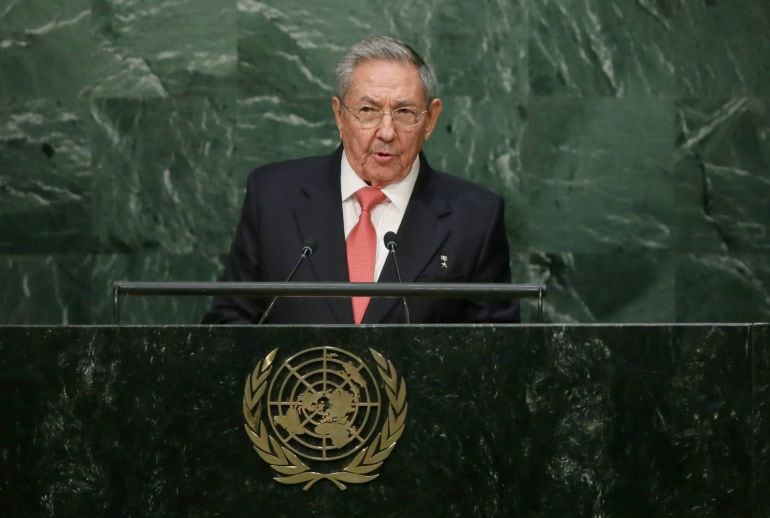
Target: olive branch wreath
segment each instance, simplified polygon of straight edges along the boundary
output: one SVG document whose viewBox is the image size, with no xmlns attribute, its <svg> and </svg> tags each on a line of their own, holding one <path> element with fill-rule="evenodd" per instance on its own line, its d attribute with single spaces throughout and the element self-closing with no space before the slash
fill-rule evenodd
<svg viewBox="0 0 770 518">
<path fill-rule="evenodd" d="M 320 480 L 326 479 L 333 483 L 341 490 L 347 489 L 344 483 L 359 484 L 371 481 L 380 475 L 374 472 L 379 468 L 392 452 L 397 441 L 403 433 L 407 412 L 405 380 L 400 379 L 394 365 L 374 349 L 369 349 L 378 366 L 378 372 L 385 386 L 389 403 L 387 416 L 379 433 L 369 445 L 358 453 L 341 471 L 329 473 L 321 473 L 313 471 L 293 452 L 281 444 L 270 434 L 261 418 L 263 408 L 262 401 L 278 348 L 267 354 L 263 360 L 258 363 L 246 380 L 244 389 L 243 408 L 246 432 L 259 456 L 281 475 L 274 477 L 277 482 L 285 484 L 296 484 L 305 483 L 303 489 L 307 490 Z"/>
</svg>

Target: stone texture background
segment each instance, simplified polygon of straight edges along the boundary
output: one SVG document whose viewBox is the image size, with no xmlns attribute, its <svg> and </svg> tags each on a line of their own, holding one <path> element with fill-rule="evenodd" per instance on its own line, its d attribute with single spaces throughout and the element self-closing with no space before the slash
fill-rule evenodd
<svg viewBox="0 0 770 518">
<path fill-rule="evenodd" d="M 0 502 L 7 516 L 169 516 L 368 517 L 689 518 L 764 518 L 770 515 L 769 353 L 767 325 L 554 325 L 541 326 L 281 327 L 232 326 L 213 328 L 201 326 L 0 326 L 0 391 L 4 410 L 0 426 Z M 408 408 L 404 432 L 374 481 L 341 491 L 325 480 L 307 490 L 274 482 L 274 471 L 255 453 L 243 427 L 244 382 L 259 361 L 277 346 L 276 367 L 301 350 L 322 345 L 348 350 L 373 368 L 370 347 L 387 357 L 405 383 Z M 309 463 L 321 473 L 342 469 L 345 463 Z M 301 374 L 313 365 L 292 363 Z M 300 383 L 295 377 L 285 387 Z"/>
<path fill-rule="evenodd" d="M 367 35 L 388 34 L 411 42 L 435 68 L 446 108 L 426 152 L 433 165 L 484 184 L 505 196 L 515 282 L 545 282 L 549 288 L 545 315 L 552 322 L 770 321 L 770 3 L 765 0 L 539 0 L 324 2 L 301 0 L 0 0 L 0 324 L 110 323 L 111 285 L 114 280 L 216 280 L 236 223 L 248 170 L 264 162 L 331 151 L 338 143 L 330 108 L 334 65 L 345 48 Z M 141 323 L 196 323 L 207 300 L 128 299 L 123 321 Z M 525 319 L 532 320 L 534 308 L 526 306 Z"/>
</svg>

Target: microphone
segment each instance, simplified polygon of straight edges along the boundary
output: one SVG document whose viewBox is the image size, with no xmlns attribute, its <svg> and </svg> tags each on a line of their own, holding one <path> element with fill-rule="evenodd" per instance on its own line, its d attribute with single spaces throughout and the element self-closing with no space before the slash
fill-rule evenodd
<svg viewBox="0 0 770 518">
<path fill-rule="evenodd" d="M 395 232 L 389 231 L 384 235 L 384 243 L 393 259 L 397 277 L 399 283 L 403 283 L 401 276 L 397 260 L 396 251 L 398 247 L 397 236 Z M 410 315 L 405 296 L 401 298 L 404 306 L 405 320 L 406 324 L 410 324 Z"/>
<path fill-rule="evenodd" d="M 292 269 L 285 282 L 290 282 L 304 260 L 312 254 L 318 245 L 316 238 L 308 238 L 305 243 L 298 260 L 293 269 Z M 264 312 L 257 325 L 263 324 L 265 322 L 278 298 L 277 294 L 271 301 L 269 305 Z"/>
</svg>

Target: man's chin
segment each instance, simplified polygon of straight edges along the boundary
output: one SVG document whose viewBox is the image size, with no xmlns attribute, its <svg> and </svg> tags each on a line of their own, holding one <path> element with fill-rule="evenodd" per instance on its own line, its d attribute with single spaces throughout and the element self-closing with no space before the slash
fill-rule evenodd
<svg viewBox="0 0 770 518">
<path fill-rule="evenodd" d="M 369 166 L 364 169 L 365 179 L 368 183 L 377 187 L 384 187 L 390 184 L 395 183 L 403 179 L 407 175 L 403 168 L 383 167 L 373 167 Z"/>
</svg>

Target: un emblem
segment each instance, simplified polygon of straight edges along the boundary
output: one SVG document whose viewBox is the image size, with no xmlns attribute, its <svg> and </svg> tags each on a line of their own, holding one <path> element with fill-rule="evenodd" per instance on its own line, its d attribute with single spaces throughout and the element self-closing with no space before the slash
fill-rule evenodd
<svg viewBox="0 0 770 518">
<path fill-rule="evenodd" d="M 354 484 L 369 482 L 378 476 L 377 470 L 391 453 L 403 431 L 407 411 L 405 382 L 398 375 L 392 363 L 375 350 L 369 349 L 376 364 L 377 377 L 363 360 L 343 349 L 335 347 L 318 347 L 302 351 L 290 357 L 271 374 L 277 348 L 258 363 L 246 381 L 243 402 L 246 432 L 259 456 L 277 472 L 276 481 L 286 484 L 304 484 L 305 491 L 322 479 L 329 480 L 340 489 L 346 489 L 345 483 Z"/>
</svg>

